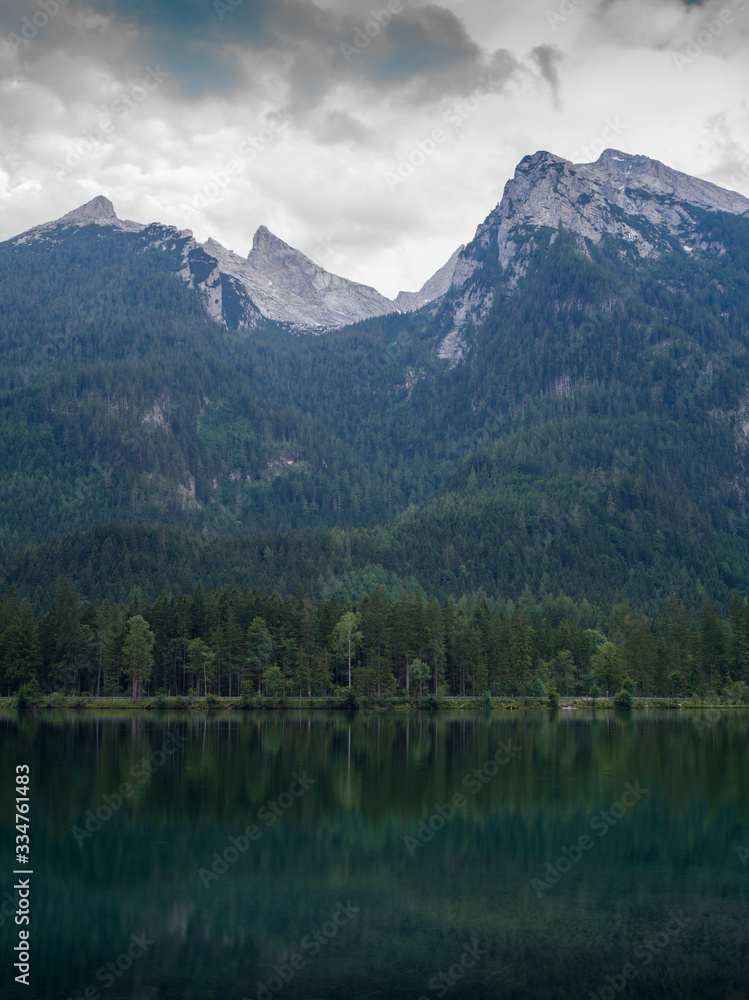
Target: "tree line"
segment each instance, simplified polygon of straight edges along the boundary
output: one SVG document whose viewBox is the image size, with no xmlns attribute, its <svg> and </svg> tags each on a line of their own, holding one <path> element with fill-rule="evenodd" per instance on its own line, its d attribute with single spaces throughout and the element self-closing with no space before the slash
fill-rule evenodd
<svg viewBox="0 0 749 1000">
<path fill-rule="evenodd" d="M 69 576 L 62 582 L 48 611 L 38 611 L 12 587 L 0 597 L 0 691 L 10 696 L 29 683 L 47 693 L 143 697 L 162 694 L 199 697 L 282 696 L 316 697 L 349 691 L 351 699 L 384 699 L 407 696 L 419 702 L 443 696 L 579 696 L 614 695 L 623 687 L 640 696 L 699 696 L 711 693 L 744 700 L 749 693 L 749 600 L 735 592 L 725 617 L 709 597 L 694 615 L 674 596 L 666 597 L 651 617 L 622 600 L 605 614 L 587 601 L 577 602 L 566 596 L 534 596 L 527 591 L 518 602 L 480 592 L 440 602 L 406 580 L 395 598 L 380 584 L 357 602 L 334 596 L 312 598 L 302 590 L 287 596 L 249 588 L 211 591 L 199 585 L 189 594 L 161 593 L 153 602 L 134 590 L 127 602 L 83 601 Z"/>
</svg>

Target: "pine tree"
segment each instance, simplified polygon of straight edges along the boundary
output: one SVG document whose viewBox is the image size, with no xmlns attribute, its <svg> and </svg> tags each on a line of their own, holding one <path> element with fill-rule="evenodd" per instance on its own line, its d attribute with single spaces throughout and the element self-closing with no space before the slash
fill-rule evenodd
<svg viewBox="0 0 749 1000">
<path fill-rule="evenodd" d="M 532 670 L 532 632 L 521 606 L 517 604 L 514 609 L 510 623 L 510 657 L 512 666 L 514 682 L 521 695 L 525 697 Z"/>
<path fill-rule="evenodd" d="M 264 670 L 273 650 L 274 642 L 263 618 L 255 616 L 247 631 L 246 647 L 247 651 L 246 665 L 247 671 L 243 675 L 243 679 L 252 680 L 253 674 L 256 679 L 258 690 L 261 689 L 262 678 Z"/>
<path fill-rule="evenodd" d="M 154 661 L 152 653 L 155 640 L 153 633 L 144 618 L 139 614 L 129 619 L 123 649 L 123 657 L 126 674 L 131 679 L 133 700 L 137 700 L 150 680 Z"/>
</svg>

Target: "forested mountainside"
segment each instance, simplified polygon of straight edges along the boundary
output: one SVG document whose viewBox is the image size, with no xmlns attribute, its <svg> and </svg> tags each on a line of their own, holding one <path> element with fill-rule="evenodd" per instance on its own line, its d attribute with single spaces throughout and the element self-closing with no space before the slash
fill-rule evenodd
<svg viewBox="0 0 749 1000">
<path fill-rule="evenodd" d="M 607 151 L 597 165 L 575 165 L 543 153 L 526 159 L 472 242 L 456 256 L 451 290 L 414 313 L 390 313 L 312 337 L 256 314 L 254 326 L 211 316 L 196 280 L 199 252 L 184 274 L 186 235 L 163 228 L 61 223 L 0 246 L 0 307 L 3 358 L 0 401 L 0 524 L 4 578 L 41 606 L 50 604 L 56 581 L 69 572 L 90 599 L 125 599 L 134 585 L 153 598 L 160 592 L 251 585 L 282 592 L 336 593 L 357 601 L 379 582 L 396 595 L 404 580 L 441 600 L 479 590 L 511 599 L 526 593 L 566 594 L 607 608 L 624 597 L 651 612 L 668 593 L 697 608 L 708 594 L 724 605 L 749 572 L 745 469 L 749 418 L 749 202 L 648 160 Z"/>
</svg>

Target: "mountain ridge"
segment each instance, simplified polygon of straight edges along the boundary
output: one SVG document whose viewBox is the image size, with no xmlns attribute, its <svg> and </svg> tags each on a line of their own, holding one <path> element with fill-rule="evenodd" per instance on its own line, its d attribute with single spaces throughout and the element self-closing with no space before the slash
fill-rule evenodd
<svg viewBox="0 0 749 1000">
<path fill-rule="evenodd" d="M 287 262 L 315 281 L 315 266 L 264 229 L 255 241 L 267 272 L 214 243 L 198 244 L 190 232 L 154 224 L 120 232 L 108 201 L 94 201 L 34 241 L 0 244 L 0 314 L 4 341 L 0 383 L 0 542 L 9 556 L 9 576 L 43 592 L 43 575 L 71 572 L 94 588 L 164 585 L 185 589 L 197 578 L 248 586 L 261 575 L 265 585 L 321 592 L 341 577 L 408 579 L 438 594 L 552 592 L 634 601 L 643 608 L 664 593 L 679 593 L 694 606 L 708 593 L 723 601 L 749 578 L 749 439 L 749 223 L 742 198 L 673 175 L 653 162 L 608 158 L 586 167 L 540 152 L 522 162 L 499 204 L 438 280 L 433 305 L 407 313 L 387 312 L 321 336 L 289 336 L 288 326 L 267 321 L 231 269 L 248 268 L 262 285 Z M 115 523 L 128 524 L 114 550 Z M 242 537 L 246 559 L 235 552 L 234 537 Z"/>
<path fill-rule="evenodd" d="M 595 162 L 577 164 L 542 149 L 523 158 L 505 185 L 500 201 L 477 227 L 473 240 L 457 249 L 417 292 L 402 291 L 391 300 L 372 287 L 331 273 L 260 225 L 245 259 L 211 237 L 199 244 L 191 232 L 159 223 L 145 224 L 118 219 L 112 202 L 101 194 L 56 220 L 33 228 L 7 241 L 19 245 L 47 236 L 57 228 L 95 224 L 139 235 L 155 226 L 163 235 L 149 244 L 153 249 L 176 240 L 182 240 L 182 264 L 177 273 L 197 293 L 208 315 L 218 322 L 241 329 L 253 329 L 265 319 L 301 332 L 322 332 L 390 313 L 414 311 L 443 298 L 451 288 L 465 287 L 479 267 L 485 251 L 496 244 L 498 262 L 512 289 L 524 274 L 530 245 L 518 235 L 525 230 L 557 229 L 575 233 L 584 253 L 586 239 L 596 246 L 606 234 L 621 240 L 642 258 L 679 246 L 685 254 L 709 248 L 690 245 L 701 211 L 723 211 L 739 216 L 749 216 L 749 198 L 686 174 L 649 157 L 606 148 Z M 446 336 L 443 356 L 459 361 L 463 355 L 462 328 L 485 315 L 493 299 L 468 290 L 454 305 L 453 327 Z"/>
<path fill-rule="evenodd" d="M 304 332 L 317 332 L 338 328 L 372 317 L 418 308 L 447 291 L 452 271 L 452 263 L 458 252 L 416 293 L 400 292 L 398 300 L 388 299 L 373 287 L 333 274 L 273 234 L 263 224 L 257 228 L 247 257 L 243 258 L 211 237 L 202 243 L 196 241 L 191 230 L 182 230 L 160 223 L 143 224 L 119 218 L 110 199 L 100 194 L 59 218 L 32 228 L 5 242 L 20 246 L 50 235 L 63 227 L 96 225 L 134 234 L 143 234 L 154 227 L 160 231 L 160 238 L 149 242 L 149 248 L 158 248 L 176 240 L 183 241 L 182 254 L 183 266 L 176 272 L 198 295 L 208 315 L 217 322 L 228 322 L 222 296 L 228 280 L 242 302 L 238 328 L 255 328 L 261 318 Z M 214 263 L 200 278 L 192 261 L 198 259 L 201 273 L 210 259 Z"/>
</svg>

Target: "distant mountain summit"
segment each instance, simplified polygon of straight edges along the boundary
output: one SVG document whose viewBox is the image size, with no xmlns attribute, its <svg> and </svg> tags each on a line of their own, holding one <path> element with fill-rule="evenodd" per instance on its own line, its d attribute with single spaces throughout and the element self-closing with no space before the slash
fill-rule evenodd
<svg viewBox="0 0 749 1000">
<path fill-rule="evenodd" d="M 399 311 L 411 311 L 444 294 L 448 290 L 457 253 L 416 293 L 401 293 L 395 302 L 371 287 L 331 273 L 274 235 L 264 225 L 258 228 L 246 259 L 211 238 L 200 245 L 191 232 L 156 223 L 149 225 L 119 219 L 111 201 L 100 195 L 56 220 L 33 228 L 10 241 L 21 246 L 35 240 L 47 239 L 64 229 L 94 225 L 139 235 L 148 249 L 179 249 L 180 259 L 176 273 L 194 289 L 210 317 L 233 328 L 253 328 L 264 320 L 274 321 L 304 332 L 317 332 L 337 328 L 369 318 Z"/>
<path fill-rule="evenodd" d="M 122 220 L 117 217 L 113 204 L 108 198 L 99 195 L 56 220 L 39 225 L 13 238 L 8 242 L 21 245 L 40 239 L 45 239 L 54 231 L 75 226 L 86 226 L 91 224 L 111 227 L 128 232 L 140 232 L 146 227 L 138 223 L 127 220 Z"/>
<path fill-rule="evenodd" d="M 527 238 L 533 229 L 548 228 L 577 233 L 582 248 L 586 239 L 597 245 L 606 234 L 621 240 L 643 258 L 674 248 L 679 241 L 684 252 L 694 252 L 688 241 L 698 225 L 700 211 L 722 211 L 738 215 L 749 215 L 749 198 L 678 171 L 647 157 L 607 148 L 594 163 L 576 164 L 543 150 L 525 157 L 518 165 L 513 178 L 506 183 L 502 200 L 477 230 L 474 240 L 458 258 L 452 281 L 462 285 L 476 269 L 483 250 L 496 246 L 498 262 L 514 284 L 523 273 L 528 250 Z"/>
<path fill-rule="evenodd" d="M 466 353 L 462 334 L 468 323 L 481 324 L 492 305 L 500 286 L 508 293 L 515 289 L 543 242 L 543 233 L 551 230 L 553 241 L 561 231 L 574 234 L 579 250 L 586 255 L 606 237 L 616 242 L 619 255 L 643 259 L 674 252 L 685 255 L 722 252 L 722 247 L 705 243 L 697 235 L 704 212 L 724 212 L 749 218 L 749 198 L 678 171 L 647 157 L 607 148 L 594 163 L 576 164 L 543 150 L 523 158 L 505 186 L 501 201 L 478 227 L 473 240 L 456 255 L 449 283 L 461 290 L 452 304 L 453 326 L 442 343 L 441 355 L 457 361 Z M 502 280 L 483 280 L 478 273 L 488 261 L 498 264 Z"/>
<path fill-rule="evenodd" d="M 447 262 L 425 283 L 417 293 L 400 291 L 395 300 L 395 305 L 400 311 L 407 312 L 420 308 L 426 304 L 443 296 L 450 288 L 453 282 L 456 266 L 461 253 L 465 249 L 465 245 L 461 245 L 451 256 Z"/>
<path fill-rule="evenodd" d="M 481 322 L 497 294 L 494 286 L 474 287 L 473 277 L 489 258 L 499 264 L 506 288 L 512 290 L 525 273 L 542 229 L 575 233 L 581 251 L 607 237 L 620 241 L 621 251 L 644 259 L 665 252 L 700 253 L 710 249 L 695 239 L 702 213 L 719 211 L 749 217 L 749 199 L 678 171 L 647 157 L 607 148 L 594 163 L 576 164 L 543 150 L 525 157 L 518 165 L 497 206 L 478 227 L 471 243 L 456 249 L 449 259 L 417 292 L 401 291 L 393 301 L 372 287 L 332 274 L 260 225 L 246 259 L 211 239 L 199 244 L 191 232 L 157 223 L 147 225 L 119 219 L 110 200 L 100 195 L 56 220 L 36 227 L 10 241 L 17 244 L 51 238 L 61 230 L 92 225 L 110 228 L 140 238 L 144 249 L 168 249 L 179 254 L 174 271 L 196 292 L 209 316 L 231 328 L 250 329 L 269 319 L 303 332 L 321 332 L 389 313 L 414 311 L 445 296 L 452 287 L 459 290 L 452 303 L 453 326 L 440 349 L 443 356 L 457 361 L 464 353 L 461 334 L 467 322 Z"/>
<path fill-rule="evenodd" d="M 373 288 L 330 273 L 271 233 L 265 226 L 261 226 L 254 236 L 252 248 L 246 260 L 210 238 L 202 248 L 217 261 L 220 271 L 236 280 L 265 318 L 304 329 L 326 329 L 340 327 L 361 320 L 395 311 L 395 304 Z"/>
</svg>

